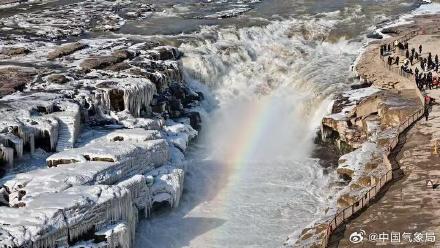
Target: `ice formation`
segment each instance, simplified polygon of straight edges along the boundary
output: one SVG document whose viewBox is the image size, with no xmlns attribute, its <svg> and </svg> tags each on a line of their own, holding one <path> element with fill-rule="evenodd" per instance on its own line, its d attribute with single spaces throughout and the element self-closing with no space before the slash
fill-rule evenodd
<svg viewBox="0 0 440 248">
<path fill-rule="evenodd" d="M 0 90 L 3 96 L 0 100 L 0 150 L 0 246 L 15 247 L 132 247 L 138 218 L 148 217 L 155 208 L 162 207 L 164 203 L 173 208 L 178 206 L 183 189 L 184 171 L 182 167 L 183 153 L 200 128 L 200 114 L 193 109 L 203 99 L 203 95 L 190 89 L 183 80 L 179 60 L 181 54 L 177 48 L 165 45 L 157 41 L 144 41 L 124 39 L 80 39 L 76 42 L 60 44 L 59 39 L 97 30 L 115 30 L 125 22 L 125 18 L 144 18 L 146 13 L 153 10 L 151 6 L 130 1 L 113 1 L 97 0 L 69 4 L 65 9 L 58 7 L 45 9 L 40 13 L 29 12 L 0 19 L 1 24 L 17 36 L 0 38 L 0 57 L 5 64 L 28 63 L 27 67 L 10 67 L 0 70 L 7 78 L 17 77 L 20 84 Z M 26 35 L 37 37 L 40 41 L 29 39 Z M 89 18 L 99 18 L 95 23 Z"/>
</svg>

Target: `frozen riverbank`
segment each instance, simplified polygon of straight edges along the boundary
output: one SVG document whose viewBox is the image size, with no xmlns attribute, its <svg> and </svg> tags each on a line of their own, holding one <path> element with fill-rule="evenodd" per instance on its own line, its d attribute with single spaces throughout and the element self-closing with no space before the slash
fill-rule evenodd
<svg viewBox="0 0 440 248">
<path fill-rule="evenodd" d="M 369 206 L 370 202 L 377 201 L 376 196 L 388 182 L 397 180 L 402 177 L 399 165 L 396 161 L 397 152 L 403 144 L 399 144 L 399 139 L 424 113 L 425 100 L 421 91 L 417 87 L 412 75 L 399 73 L 400 65 L 393 65 L 388 68 L 379 54 L 380 46 L 384 44 L 391 44 L 396 40 L 403 43 L 421 36 L 438 33 L 436 26 L 438 15 L 431 15 L 438 12 L 438 4 L 430 8 L 423 7 L 411 14 L 399 19 L 398 24 L 390 25 L 380 31 L 390 36 L 385 40 L 371 43 L 362 55 L 356 67 L 359 76 L 367 82 L 362 86 L 372 86 L 346 92 L 340 96 L 334 104 L 332 114 L 323 119 L 321 130 L 323 138 L 333 140 L 341 150 L 347 153 L 340 158 L 337 173 L 348 180 L 348 186 L 339 194 L 335 213 L 315 223 L 303 231 L 296 243 L 287 243 L 288 246 L 303 246 L 324 247 L 329 243 L 345 247 L 350 247 L 358 241 L 346 238 L 340 243 L 337 237 L 334 242 L 330 240 L 332 234 L 341 226 L 352 219 L 355 213 Z M 371 230 L 369 226 L 365 226 L 365 216 L 361 229 Z M 396 48 L 396 52 L 400 54 L 404 52 Z M 387 203 L 393 204 L 393 201 Z"/>
<path fill-rule="evenodd" d="M 0 44 L 1 67 L 0 86 L 1 95 L 0 150 L 1 175 L 0 184 L 0 244 L 9 247 L 73 247 L 77 245 L 92 247 L 133 247 L 137 221 L 150 215 L 151 211 L 161 206 L 178 207 L 183 188 L 184 174 L 182 163 L 189 142 L 196 137 L 201 124 L 200 115 L 195 109 L 203 99 L 203 94 L 192 90 L 183 80 L 180 61 L 181 53 L 176 47 L 166 46 L 155 40 L 103 39 L 82 39 L 83 34 L 92 30 L 118 29 L 122 19 L 118 19 L 114 3 L 100 1 L 93 4 L 84 3 L 68 5 L 74 11 L 91 8 L 109 11 L 114 14 L 107 19 L 95 22 L 78 22 L 78 15 L 69 15 L 59 8 L 50 10 L 51 16 L 25 14 L 1 19 L 3 35 Z M 76 42 L 71 43 L 59 39 L 76 35 Z M 60 20 L 65 21 L 71 28 L 57 28 Z M 127 10 L 130 1 L 118 6 Z M 39 22 L 40 18 L 46 18 L 46 22 Z"/>
<path fill-rule="evenodd" d="M 412 7 L 393 3 L 389 10 L 377 10 L 364 1 L 340 5 L 340 1 L 330 1 L 328 5 L 316 5 L 313 1 L 300 5 L 287 1 L 215 1 L 200 5 L 198 1 L 169 1 L 152 5 L 142 1 L 96 1 L 59 2 L 29 9 L 19 8 L 14 12 L 1 11 L 1 49 L 0 88 L 2 113 L 5 117 L 2 133 L 3 168 L 7 168 L 8 175 L 2 179 L 2 204 L 5 209 L 3 228 L 9 236 L 2 241 L 12 244 L 27 243 L 54 245 L 83 245 L 132 246 L 134 229 L 137 233 L 135 244 L 141 247 L 207 247 L 279 246 L 286 236 L 321 216 L 333 198 L 332 169 L 323 170 L 317 159 L 312 159 L 313 138 L 333 94 L 340 92 L 354 81 L 349 68 L 356 58 L 364 37 L 359 31 L 383 18 L 383 13 L 397 13 Z M 137 220 L 157 210 L 178 207 L 176 211 L 142 222 L 139 228 L 135 228 Z M 185 161 L 184 155 L 189 143 L 198 134 L 200 139 Z M 200 127 L 200 102 L 207 113 L 201 134 L 196 131 Z M 172 240 L 162 234 L 173 234 Z M 29 216 L 21 219 L 10 216 Z M 59 196 L 59 201 L 49 201 Z"/>
</svg>

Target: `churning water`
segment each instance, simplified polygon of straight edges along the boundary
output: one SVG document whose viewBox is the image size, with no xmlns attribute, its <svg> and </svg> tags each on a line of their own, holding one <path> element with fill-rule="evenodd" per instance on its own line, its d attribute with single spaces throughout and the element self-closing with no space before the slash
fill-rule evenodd
<svg viewBox="0 0 440 248">
<path fill-rule="evenodd" d="M 329 205 L 335 192 L 330 186 L 335 177 L 333 173 L 324 173 L 317 159 L 311 158 L 314 135 L 322 117 L 328 110 L 332 95 L 349 87 L 352 75 L 350 69 L 366 40 L 363 38 L 368 27 L 415 7 L 411 1 L 360 1 L 351 4 L 334 0 L 319 5 L 322 1 L 290 1 L 297 9 L 293 10 L 287 1 L 267 1 L 257 5 L 247 5 L 251 10 L 242 17 L 229 19 L 226 24 L 216 19 L 215 25 L 196 28 L 191 38 L 182 43 L 180 49 L 186 54 L 182 61 L 187 81 L 205 91 L 207 96 L 204 126 L 201 136 L 188 154 L 186 163 L 187 171 L 184 194 L 179 208 L 169 212 L 162 212 L 141 223 L 137 235 L 137 247 L 193 247 L 197 248 L 214 247 L 280 247 L 289 234 L 297 232 L 314 220 L 322 216 Z M 179 11 L 186 10 L 192 14 L 197 8 L 190 4 L 177 3 Z M 263 19 L 265 23 L 254 25 L 245 25 L 243 19 Z M 221 1 L 223 7 L 234 6 L 227 1 Z M 185 18 L 176 14 L 172 18 Z M 281 14 L 273 17 L 278 10 Z"/>
</svg>

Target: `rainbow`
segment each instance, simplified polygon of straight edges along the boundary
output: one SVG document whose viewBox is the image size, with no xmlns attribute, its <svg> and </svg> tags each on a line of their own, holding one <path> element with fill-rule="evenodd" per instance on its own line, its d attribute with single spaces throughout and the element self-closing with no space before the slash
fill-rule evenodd
<svg viewBox="0 0 440 248">
<path fill-rule="evenodd" d="M 257 148 L 264 140 L 264 136 L 271 121 L 275 118 L 273 108 L 276 107 L 273 103 L 275 97 L 271 96 L 263 96 L 258 99 L 252 100 L 248 103 L 249 105 L 245 114 L 241 120 L 234 129 L 232 139 L 229 144 L 231 144 L 222 155 L 221 162 L 221 166 L 224 166 L 225 176 L 221 179 L 224 181 L 220 183 L 224 186 L 221 191 L 217 194 L 215 202 L 216 203 L 215 210 L 219 216 L 227 216 L 225 214 L 228 210 L 228 203 L 230 203 L 234 189 L 240 181 L 245 175 L 247 170 L 251 169 L 249 167 L 254 159 Z M 217 238 L 209 235 L 211 239 Z"/>
</svg>

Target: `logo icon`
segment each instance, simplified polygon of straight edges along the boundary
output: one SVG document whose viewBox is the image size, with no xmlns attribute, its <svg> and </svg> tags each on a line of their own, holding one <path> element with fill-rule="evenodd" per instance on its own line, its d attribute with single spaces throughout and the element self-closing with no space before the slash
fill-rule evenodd
<svg viewBox="0 0 440 248">
<path fill-rule="evenodd" d="M 350 235 L 349 239 L 351 243 L 357 244 L 363 241 L 364 237 L 366 234 L 367 233 L 363 230 L 358 231 L 360 232 L 354 232 Z"/>
</svg>

